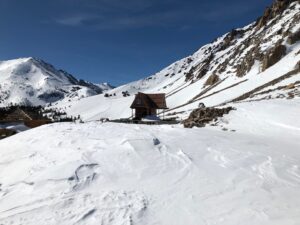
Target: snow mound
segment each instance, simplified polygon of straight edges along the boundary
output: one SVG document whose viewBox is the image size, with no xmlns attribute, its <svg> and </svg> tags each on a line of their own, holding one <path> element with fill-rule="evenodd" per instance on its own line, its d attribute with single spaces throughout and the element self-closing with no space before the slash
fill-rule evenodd
<svg viewBox="0 0 300 225">
<path fill-rule="evenodd" d="M 257 225 L 293 225 L 299 223 L 300 193 L 300 141 L 299 98 L 291 101 L 281 100 L 273 100 L 238 104 L 237 110 L 224 117 L 218 126 L 199 129 L 185 129 L 180 126 L 153 126 L 90 122 L 81 124 L 69 123 L 51 124 L 17 134 L 0 142 L 0 224 L 50 225 L 55 224 L 83 224 L 88 225 L 105 224 L 109 225 L 154 224 L 172 225 L 177 224 L 202 225 L 206 224 Z"/>
</svg>

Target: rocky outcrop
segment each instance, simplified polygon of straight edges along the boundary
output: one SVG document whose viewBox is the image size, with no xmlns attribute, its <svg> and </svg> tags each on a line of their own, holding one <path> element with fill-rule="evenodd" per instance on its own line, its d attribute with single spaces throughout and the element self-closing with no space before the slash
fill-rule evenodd
<svg viewBox="0 0 300 225">
<path fill-rule="evenodd" d="M 206 75 L 210 68 L 210 65 L 213 59 L 214 59 L 214 55 L 212 54 L 210 54 L 202 63 L 196 66 L 191 68 L 189 72 L 185 74 L 186 80 L 184 81 L 187 81 L 192 80 L 195 76 L 198 79 L 200 79 Z"/>
<path fill-rule="evenodd" d="M 262 63 L 262 71 L 264 71 L 278 62 L 286 53 L 286 47 L 283 45 L 278 45 L 268 51 L 264 57 Z"/>
<path fill-rule="evenodd" d="M 210 86 L 215 84 L 220 81 L 220 79 L 218 75 L 214 74 L 212 74 L 206 81 L 204 85 L 206 86 Z"/>
<path fill-rule="evenodd" d="M 203 127 L 210 122 L 214 121 L 219 117 L 221 117 L 225 114 L 229 114 L 228 113 L 235 108 L 232 107 L 222 108 L 214 108 L 212 107 L 208 108 L 202 107 L 195 110 L 190 114 L 189 118 L 183 121 L 183 124 L 185 128 L 199 127 Z"/>
<path fill-rule="evenodd" d="M 290 35 L 287 40 L 287 43 L 291 45 L 297 43 L 295 42 L 300 41 L 300 28 L 298 31 Z"/>
<path fill-rule="evenodd" d="M 257 28 L 258 30 L 265 26 L 271 20 L 277 16 L 283 13 L 284 11 L 292 2 L 298 1 L 300 0 L 276 0 L 271 7 L 268 7 L 265 11 L 262 17 L 260 17 L 257 21 Z"/>
<path fill-rule="evenodd" d="M 196 78 L 199 79 L 200 79 L 206 75 L 209 70 L 210 66 L 211 63 L 214 58 L 214 55 L 212 54 L 210 54 L 208 58 L 205 60 L 204 60 L 202 65 L 201 65 L 196 73 Z"/>
<path fill-rule="evenodd" d="M 291 71 L 275 79 L 260 86 L 248 92 L 247 92 L 240 96 L 228 102 L 224 103 L 222 104 L 224 104 L 241 101 L 247 99 L 247 98 L 251 98 L 255 93 L 257 93 L 270 86 L 273 86 L 278 83 L 293 76 L 298 74 L 300 71 L 300 60 L 296 65 L 294 70 Z"/>
<path fill-rule="evenodd" d="M 300 13 L 296 13 L 300 5 L 294 4 L 300 0 L 275 0 L 273 4 L 265 10 L 263 16 L 256 21 L 248 26 L 241 29 L 235 29 L 218 39 L 200 49 L 197 53 L 202 60 L 193 60 L 191 65 L 186 67 L 190 69 L 185 72 L 186 78 L 186 82 L 191 81 L 191 83 L 195 82 L 200 79 L 207 79 L 207 74 L 216 74 L 209 78 L 205 85 L 208 86 L 216 82 L 218 77 L 223 78 L 230 74 L 239 77 L 245 76 L 253 68 L 254 64 L 261 63 L 261 72 L 275 64 L 286 54 L 286 49 L 285 45 L 289 44 L 293 44 L 300 40 L 300 31 L 298 26 L 300 19 Z"/>
<path fill-rule="evenodd" d="M 219 50 L 221 51 L 224 50 L 229 47 L 232 43 L 232 42 L 238 38 L 241 38 L 243 35 L 245 31 L 244 30 L 240 30 L 234 29 L 232 31 L 228 33 L 224 39 L 224 40 Z"/>
<path fill-rule="evenodd" d="M 299 60 L 295 67 L 295 70 L 300 72 L 300 62 Z"/>
</svg>

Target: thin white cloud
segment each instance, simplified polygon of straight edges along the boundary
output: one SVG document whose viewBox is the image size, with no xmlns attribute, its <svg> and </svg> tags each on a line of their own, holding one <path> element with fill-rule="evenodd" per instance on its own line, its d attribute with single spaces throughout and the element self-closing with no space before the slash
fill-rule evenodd
<svg viewBox="0 0 300 225">
<path fill-rule="evenodd" d="M 76 14 L 66 17 L 66 16 L 61 18 L 57 18 L 56 17 L 55 22 L 62 25 L 71 26 L 80 26 L 85 24 L 86 22 L 95 20 L 99 17 L 98 16 L 86 14 Z"/>
<path fill-rule="evenodd" d="M 253 3 L 256 1 L 252 1 L 252 3 L 246 2 L 236 2 L 233 4 L 225 4 L 227 3 L 218 4 L 205 11 L 201 14 L 201 18 L 206 20 L 209 21 L 221 21 L 228 20 L 240 17 L 242 15 L 250 12 L 254 9 L 257 8 L 257 4 Z"/>
<path fill-rule="evenodd" d="M 252 0 L 252 2 L 239 1 L 235 1 L 219 3 L 211 3 L 187 4 L 180 0 L 165 0 L 161 2 L 158 0 L 130 0 L 126 1 L 122 0 L 92 0 L 88 1 L 84 0 L 74 0 L 80 7 L 83 12 L 77 13 L 70 13 L 69 16 L 64 16 L 55 20 L 56 23 L 67 26 L 81 26 L 90 29 L 129 29 L 149 27 L 178 27 L 178 29 L 195 26 L 200 22 L 214 22 L 234 19 L 237 18 L 243 14 L 249 12 L 257 7 L 256 1 L 262 1 L 260 0 Z M 69 1 L 69 4 L 72 0 L 65 0 L 65 3 Z"/>
</svg>

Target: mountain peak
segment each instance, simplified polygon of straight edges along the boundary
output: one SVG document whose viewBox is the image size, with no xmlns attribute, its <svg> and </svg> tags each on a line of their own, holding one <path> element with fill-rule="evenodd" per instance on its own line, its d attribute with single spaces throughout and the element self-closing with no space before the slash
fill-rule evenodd
<svg viewBox="0 0 300 225">
<path fill-rule="evenodd" d="M 104 89 L 92 83 L 77 79 L 72 75 L 62 70 L 57 69 L 52 65 L 40 59 L 33 57 L 25 57 L 27 58 L 22 58 L 5 61 L 0 61 L 0 106 L 5 106 L 12 103 L 15 104 L 42 105 L 59 100 L 68 99 L 76 99 L 90 96 L 103 93 Z"/>
</svg>

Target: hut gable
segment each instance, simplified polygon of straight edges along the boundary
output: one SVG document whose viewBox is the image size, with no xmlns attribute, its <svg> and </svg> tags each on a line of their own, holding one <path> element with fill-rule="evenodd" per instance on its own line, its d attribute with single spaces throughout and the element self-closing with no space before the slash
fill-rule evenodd
<svg viewBox="0 0 300 225">
<path fill-rule="evenodd" d="M 17 109 L 8 115 L 5 119 L 7 121 L 24 121 L 33 120 L 32 116 L 28 113 L 23 110 L 19 108 L 17 108 Z"/>
<path fill-rule="evenodd" d="M 141 119 L 147 116 L 156 116 L 157 114 L 157 110 L 162 109 L 167 109 L 165 94 L 147 94 L 139 92 L 140 93 L 136 94 L 135 98 L 130 108 L 135 109 L 135 117 L 132 113 L 132 118 L 137 119 Z"/>
<path fill-rule="evenodd" d="M 165 94 L 147 94 L 139 92 L 136 96 L 131 106 L 131 108 L 143 108 L 152 109 L 167 109 Z"/>
</svg>

